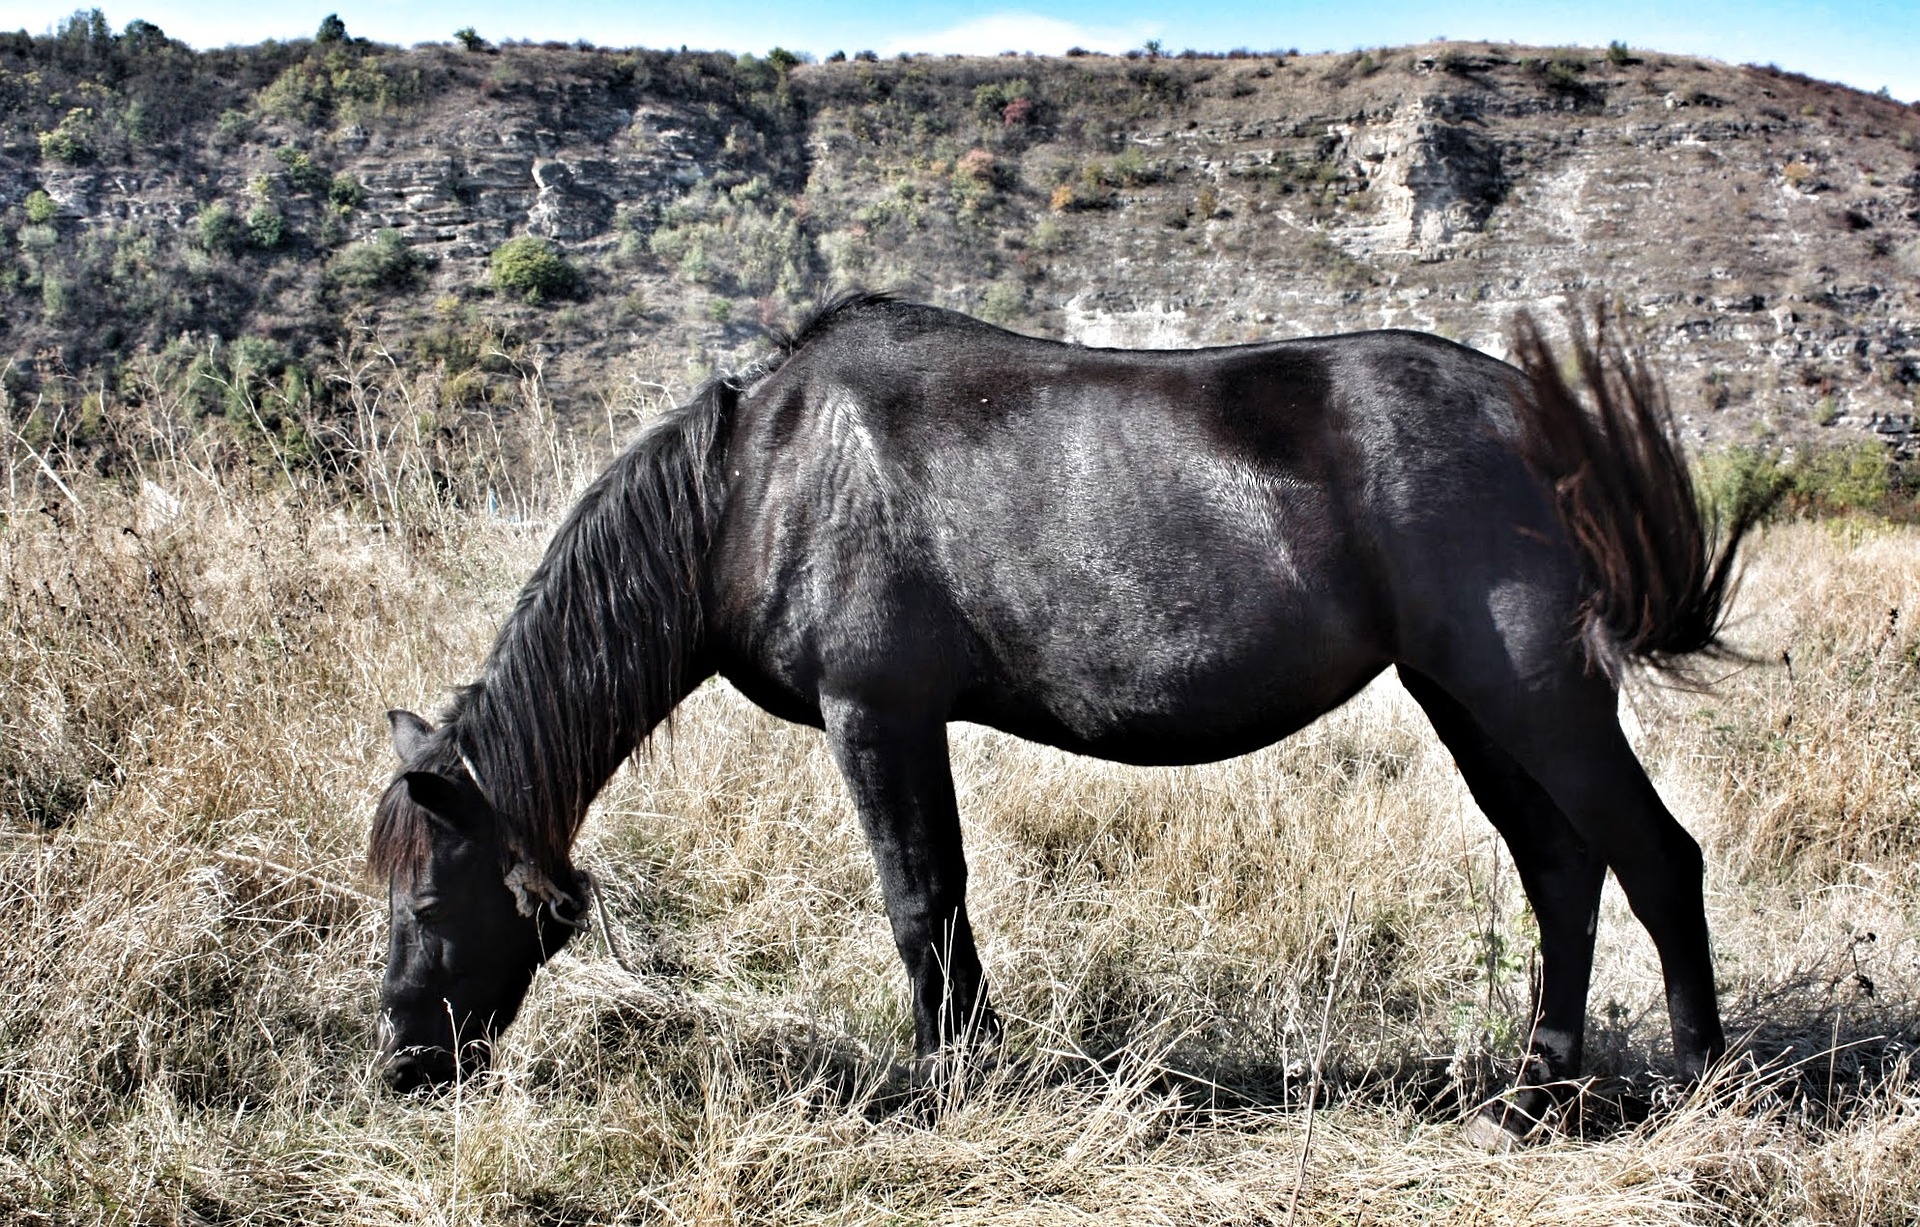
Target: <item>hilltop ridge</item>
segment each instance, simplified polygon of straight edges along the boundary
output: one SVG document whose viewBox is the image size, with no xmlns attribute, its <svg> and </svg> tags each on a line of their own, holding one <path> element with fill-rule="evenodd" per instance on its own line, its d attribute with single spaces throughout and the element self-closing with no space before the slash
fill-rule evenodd
<svg viewBox="0 0 1920 1227">
<path fill-rule="evenodd" d="M 1920 110 L 1786 72 L 1629 50 L 1538 49 L 1452 41 L 1331 56 L 925 58 L 801 64 L 790 58 L 547 45 L 381 47 L 343 36 L 194 53 L 143 21 L 114 34 L 96 14 L 77 14 L 52 37 L 0 36 L 0 343 L 15 422 L 101 384 L 168 386 L 198 379 L 209 413 L 238 389 L 290 419 L 328 409 L 320 366 L 370 344 L 437 374 L 431 395 L 448 412 L 485 412 L 489 387 L 537 366 L 567 412 L 580 412 L 624 378 L 682 391 L 712 366 L 742 362 L 764 347 L 755 326 L 789 319 L 833 286 L 868 284 L 1087 344 L 1187 346 L 1372 327 L 1422 328 L 1500 353 L 1514 311 L 1606 300 L 1639 320 L 1691 435 L 1715 441 L 1781 441 L 1864 433 L 1906 445 L 1920 379 Z"/>
</svg>

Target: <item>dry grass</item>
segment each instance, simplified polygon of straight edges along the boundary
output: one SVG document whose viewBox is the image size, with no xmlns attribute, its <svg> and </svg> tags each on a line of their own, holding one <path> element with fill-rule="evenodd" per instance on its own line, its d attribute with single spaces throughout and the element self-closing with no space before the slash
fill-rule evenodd
<svg viewBox="0 0 1920 1227">
<path fill-rule="evenodd" d="M 0 1033 L 0 1219 L 23 1222 L 882 1223 L 1285 1222 L 1301 1164 L 1306 1083 L 1329 999 L 1327 1074 L 1299 1203 L 1299 1222 L 1912 1222 L 1920 1208 L 1920 1095 L 1908 1059 L 1920 1032 L 1920 781 L 1912 755 L 1920 730 L 1920 533 L 1860 524 L 1783 526 L 1757 542 L 1738 633 L 1757 659 L 1708 694 L 1641 692 L 1633 706 L 1661 786 L 1711 851 L 1710 897 L 1731 1023 L 1748 1034 L 1744 1061 L 1689 1098 L 1661 1082 L 1665 1025 L 1651 951 L 1616 896 L 1609 895 L 1593 1002 L 1591 1104 L 1579 1135 L 1499 1158 L 1466 1148 L 1455 1121 L 1524 1038 L 1532 941 L 1515 879 L 1416 708 L 1388 682 L 1281 747 L 1218 767 L 1146 772 L 1074 759 L 969 727 L 952 734 L 986 960 L 1011 1029 L 997 1065 L 938 1117 L 899 1101 L 894 1060 L 911 1027 L 864 846 L 818 734 L 776 723 L 716 684 L 687 703 L 671 737 L 614 782 L 589 827 L 582 857 L 605 881 L 619 942 L 650 974 L 636 980 L 590 940 L 543 974 L 493 1076 L 437 1102 L 389 1098 L 372 1080 L 370 1035 L 384 916 L 357 864 L 373 794 L 389 768 L 380 712 L 394 703 L 426 708 L 470 672 L 540 540 L 525 524 L 463 513 L 414 471 L 429 449 L 391 426 L 405 405 L 369 405 L 358 499 L 297 481 L 245 482 L 181 455 L 123 481 L 48 470 L 15 453 L 0 549 L 0 906 L 9 946 Z M 580 454 L 549 445 L 549 490 L 577 481 Z M 1352 899 L 1337 981 L 1335 930 Z"/>
</svg>

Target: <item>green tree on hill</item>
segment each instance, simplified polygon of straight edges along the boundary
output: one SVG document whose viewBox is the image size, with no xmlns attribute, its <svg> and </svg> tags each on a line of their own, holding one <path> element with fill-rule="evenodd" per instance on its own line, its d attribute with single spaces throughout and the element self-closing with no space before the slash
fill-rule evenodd
<svg viewBox="0 0 1920 1227">
<path fill-rule="evenodd" d="M 548 241 L 534 236 L 524 236 L 509 240 L 494 251 L 490 258 L 491 277 L 496 288 L 533 303 L 571 296 L 578 289 L 580 278 L 578 270 Z"/>
</svg>

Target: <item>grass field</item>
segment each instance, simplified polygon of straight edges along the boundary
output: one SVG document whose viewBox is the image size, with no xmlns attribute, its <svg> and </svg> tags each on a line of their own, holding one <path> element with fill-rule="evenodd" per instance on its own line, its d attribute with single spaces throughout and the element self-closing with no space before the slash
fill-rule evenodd
<svg viewBox="0 0 1920 1227">
<path fill-rule="evenodd" d="M 532 521 L 461 512 L 405 463 L 406 438 L 366 434 L 354 495 L 184 451 L 111 481 L 11 450 L 0 543 L 0 1221 L 27 1223 L 838 1223 L 1913 1222 L 1920 1213 L 1920 867 L 1920 633 L 1920 531 L 1858 520 L 1776 525 L 1755 542 L 1733 636 L 1752 656 L 1703 693 L 1635 687 L 1629 723 L 1668 801 L 1709 850 L 1709 904 L 1735 1061 L 1693 1093 L 1664 1082 L 1666 1024 L 1651 947 L 1610 886 L 1591 1008 L 1586 1111 L 1554 1141 L 1498 1157 L 1465 1146 L 1457 1122 L 1522 1045 L 1535 955 L 1515 874 L 1418 711 L 1386 680 L 1283 746 L 1212 768 L 1138 771 L 1074 758 L 965 726 L 952 734 L 984 956 L 1009 1032 L 996 1063 L 940 1114 L 901 1101 L 898 1059 L 911 1036 L 903 985 L 856 823 L 818 734 L 769 719 L 716 683 L 685 704 L 671 734 L 617 778 L 590 819 L 579 859 L 600 876 L 625 969 L 594 934 L 543 972 L 491 1075 L 438 1100 L 396 1099 L 378 1089 L 370 1045 L 386 909 L 359 864 L 373 800 L 392 768 L 381 712 L 398 704 L 428 711 L 471 673 L 542 541 L 541 511 L 586 473 L 585 451 L 549 440 Z"/>
</svg>

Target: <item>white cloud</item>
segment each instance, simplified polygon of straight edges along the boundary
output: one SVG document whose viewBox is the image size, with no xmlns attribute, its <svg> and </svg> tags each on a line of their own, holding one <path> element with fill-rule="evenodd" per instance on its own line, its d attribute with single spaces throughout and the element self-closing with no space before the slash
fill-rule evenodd
<svg viewBox="0 0 1920 1227">
<path fill-rule="evenodd" d="M 1109 27 L 1088 26 L 1025 12 L 1009 12 L 979 17 L 942 30 L 893 38 L 884 49 L 888 55 L 904 52 L 943 54 L 995 55 L 1007 51 L 1057 55 L 1075 47 L 1115 54 L 1140 47 L 1160 31 L 1157 23 Z"/>
</svg>

